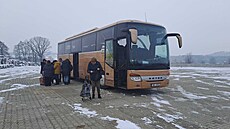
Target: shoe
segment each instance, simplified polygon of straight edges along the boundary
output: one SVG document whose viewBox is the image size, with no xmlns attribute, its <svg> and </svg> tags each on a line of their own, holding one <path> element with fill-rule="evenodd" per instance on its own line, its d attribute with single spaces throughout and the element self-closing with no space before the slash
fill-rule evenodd
<svg viewBox="0 0 230 129">
<path fill-rule="evenodd" d="M 100 100 L 102 98 L 100 94 L 99 93 L 98 97 Z"/>
</svg>

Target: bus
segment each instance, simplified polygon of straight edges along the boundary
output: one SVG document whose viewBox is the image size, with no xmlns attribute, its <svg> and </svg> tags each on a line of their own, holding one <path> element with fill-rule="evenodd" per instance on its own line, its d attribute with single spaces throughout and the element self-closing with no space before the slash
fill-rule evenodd
<svg viewBox="0 0 230 129">
<path fill-rule="evenodd" d="M 101 28 L 95 28 L 67 38 L 65 40 L 58 43 L 58 57 L 63 59 L 63 60 L 68 58 L 71 62 L 73 66 L 73 70 L 71 76 L 75 79 L 84 79 L 87 74 L 87 67 L 92 57 L 95 57 L 102 65 L 105 74 L 104 75 L 101 80 L 101 85 L 117 88 L 128 89 L 148 89 L 153 88 L 166 87 L 169 83 L 170 66 L 169 53 L 168 37 L 176 37 L 178 42 L 179 48 L 183 47 L 182 46 L 182 37 L 177 33 L 167 33 L 166 30 L 163 26 L 151 23 L 134 20 L 123 20 L 106 26 Z"/>
</svg>

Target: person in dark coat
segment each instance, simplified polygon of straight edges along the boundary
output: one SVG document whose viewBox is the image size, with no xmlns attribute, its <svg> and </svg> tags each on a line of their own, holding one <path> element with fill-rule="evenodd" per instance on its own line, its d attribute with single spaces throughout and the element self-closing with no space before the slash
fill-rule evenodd
<svg viewBox="0 0 230 129">
<path fill-rule="evenodd" d="M 97 61 L 95 57 L 93 57 L 90 62 L 89 62 L 87 71 L 90 75 L 90 79 L 92 84 L 92 97 L 94 100 L 95 96 L 95 87 L 97 87 L 98 98 L 101 98 L 100 91 L 100 79 L 102 78 L 101 74 L 103 70 L 101 65 L 100 62 Z"/>
<path fill-rule="evenodd" d="M 71 72 L 73 68 L 70 61 L 68 60 L 70 59 L 67 59 L 63 61 L 61 67 L 62 74 L 64 79 L 63 81 L 65 85 L 68 85 L 70 82 L 70 72 Z"/>
<path fill-rule="evenodd" d="M 43 59 L 42 63 L 41 61 L 41 67 L 40 74 L 44 75 L 43 74 L 43 70 L 44 66 L 46 63 L 46 59 Z"/>
<path fill-rule="evenodd" d="M 44 72 L 44 76 L 43 74 L 44 78 L 45 86 L 51 86 L 51 82 L 53 78 L 54 74 L 54 68 L 50 61 L 48 60 L 46 64 L 46 66 L 45 64 L 43 68 Z"/>
</svg>

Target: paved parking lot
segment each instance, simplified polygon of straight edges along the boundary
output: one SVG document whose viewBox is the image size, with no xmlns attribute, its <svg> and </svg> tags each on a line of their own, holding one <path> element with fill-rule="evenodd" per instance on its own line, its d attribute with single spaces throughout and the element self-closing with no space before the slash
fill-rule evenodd
<svg viewBox="0 0 230 129">
<path fill-rule="evenodd" d="M 114 129 L 118 128 L 123 129 L 134 129 L 138 128 L 147 129 L 163 129 L 177 128 L 181 129 L 188 128 L 217 128 L 230 129 L 230 92 L 229 69 L 220 69 L 219 71 L 215 69 L 201 70 L 193 68 L 189 69 L 177 68 L 172 68 L 172 74 L 169 87 L 161 89 L 143 90 L 136 90 L 128 91 L 108 88 L 102 90 L 102 99 L 97 98 L 90 101 L 81 102 L 80 92 L 82 83 L 73 81 L 68 86 L 62 85 L 47 87 L 38 85 L 39 67 L 27 67 L 10 70 L 6 70 L 6 72 L 0 72 L 0 128 L 5 129 L 33 129 L 47 129 L 45 128 L 53 129 L 69 128 L 78 129 Z"/>
</svg>

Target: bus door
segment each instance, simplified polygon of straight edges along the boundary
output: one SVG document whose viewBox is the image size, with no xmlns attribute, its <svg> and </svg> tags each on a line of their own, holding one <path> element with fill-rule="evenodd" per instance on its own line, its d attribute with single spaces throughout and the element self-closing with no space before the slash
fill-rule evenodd
<svg viewBox="0 0 230 129">
<path fill-rule="evenodd" d="M 114 42 L 113 44 L 114 40 L 110 39 L 112 40 L 106 40 L 105 43 L 105 67 L 104 65 L 105 73 L 105 85 L 108 86 L 115 87 L 114 78 Z"/>
<path fill-rule="evenodd" d="M 115 85 L 120 88 L 126 89 L 127 87 L 127 58 L 128 60 L 127 53 L 127 39 L 125 36 L 124 38 L 120 38 L 115 44 L 116 48 L 115 46 L 115 56 L 116 54 L 115 58 L 116 62 L 115 67 L 115 83 L 116 81 Z"/>
<path fill-rule="evenodd" d="M 75 80 L 79 79 L 79 53 L 74 53 L 73 56 L 73 72 L 74 78 Z"/>
</svg>

